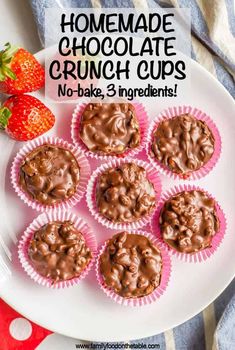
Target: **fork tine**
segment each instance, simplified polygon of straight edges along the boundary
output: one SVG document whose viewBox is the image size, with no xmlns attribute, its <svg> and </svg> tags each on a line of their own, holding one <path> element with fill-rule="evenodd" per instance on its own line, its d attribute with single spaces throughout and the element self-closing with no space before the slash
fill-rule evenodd
<svg viewBox="0 0 235 350">
<path fill-rule="evenodd" d="M 0 245 L 3 249 L 5 253 L 9 259 L 10 260 L 12 260 L 12 255 L 8 247 L 5 243 L 1 235 L 0 236 Z"/>
<path fill-rule="evenodd" d="M 12 255 L 9 247 L 11 247 L 13 242 L 15 245 L 17 240 L 13 230 L 9 226 L 11 220 L 6 215 L 6 221 L 10 221 L 6 226 L 4 221 L 0 221 L 0 277 L 0 281 L 4 280 L 11 275 L 11 267 Z M 0 164 L 1 173 L 0 180 L 0 200 L 4 205 L 4 212 L 7 213 L 6 197 L 5 188 L 5 178 L 4 174 L 6 174 L 9 158 L 13 149 L 15 142 L 7 137 L 1 137 L 1 146 L 4 151 L 1 155 Z"/>
<path fill-rule="evenodd" d="M 0 281 L 4 281 L 5 280 L 11 275 L 11 271 L 7 263 L 6 259 L 3 258 L 3 255 L 0 255 Z"/>
</svg>

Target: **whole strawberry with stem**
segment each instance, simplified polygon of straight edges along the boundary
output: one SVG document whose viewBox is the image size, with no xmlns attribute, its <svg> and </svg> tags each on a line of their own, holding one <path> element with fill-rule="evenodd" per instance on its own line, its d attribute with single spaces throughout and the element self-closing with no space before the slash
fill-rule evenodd
<svg viewBox="0 0 235 350">
<path fill-rule="evenodd" d="M 8 98 L 3 104 L 0 109 L 0 128 L 5 130 L 6 133 L 12 138 L 18 141 L 24 141 L 31 140 L 43 134 L 53 127 L 55 122 L 55 118 L 53 114 L 41 101 L 34 97 L 29 95 L 16 95 Z"/>
<path fill-rule="evenodd" d="M 45 85 L 45 73 L 44 69 L 32 54 L 22 48 L 13 47 L 8 43 L 7 43 L 4 50 L 0 51 L 0 92 L 8 94 L 18 94 L 30 92 L 35 91 L 41 88 Z"/>
</svg>

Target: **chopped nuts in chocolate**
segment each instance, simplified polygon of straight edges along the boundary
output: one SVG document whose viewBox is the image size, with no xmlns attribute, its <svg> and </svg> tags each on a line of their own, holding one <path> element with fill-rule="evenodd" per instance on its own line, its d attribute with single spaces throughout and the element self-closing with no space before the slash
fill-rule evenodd
<svg viewBox="0 0 235 350">
<path fill-rule="evenodd" d="M 89 263 L 92 257 L 92 254 L 90 250 L 86 245 L 83 235 L 76 229 L 71 221 L 66 221 L 62 222 L 58 221 L 54 221 L 44 225 L 39 230 L 35 232 L 33 237 L 29 245 L 28 252 L 29 257 L 33 266 L 38 273 L 43 276 L 51 279 L 55 282 L 59 281 L 68 280 L 79 276 Z"/>
<path fill-rule="evenodd" d="M 126 298 L 136 298 L 146 296 L 155 290 L 159 285 L 161 280 L 162 264 L 161 254 L 157 247 L 152 244 L 149 239 L 142 235 L 124 232 L 114 235 L 108 242 L 106 248 L 100 258 L 100 271 L 103 277 L 105 285 L 111 288 L 119 295 Z"/>
<path fill-rule="evenodd" d="M 184 191 L 174 196 L 165 202 L 164 206 L 161 211 L 160 218 L 160 228 L 164 241 L 170 246 L 180 252 L 187 253 L 191 253 L 196 252 L 211 246 L 211 242 L 214 235 L 218 232 L 220 223 L 216 212 L 215 201 L 202 191 L 194 190 L 189 191 Z"/>
<path fill-rule="evenodd" d="M 120 154 L 131 148 L 135 148 L 139 146 L 140 142 L 140 129 L 134 106 L 129 103 L 89 103 L 84 110 L 81 118 L 80 131 L 80 137 L 89 150 L 93 152 L 100 152 L 108 154 Z"/>
<path fill-rule="evenodd" d="M 148 179 L 145 169 L 133 163 L 124 163 L 118 167 L 109 169 L 103 172 L 98 179 L 96 187 L 96 201 L 99 212 L 108 219 L 114 222 L 133 222 L 150 213 L 155 208 L 155 193 L 153 185 Z"/>
<path fill-rule="evenodd" d="M 46 144 L 37 148 L 27 155 L 20 167 L 20 172 L 19 183 L 21 188 L 31 197 L 41 203 L 47 205 L 52 205 L 72 197 L 76 191 L 79 180 L 80 173 L 79 166 L 74 156 L 69 150 L 59 147 Z"/>
<path fill-rule="evenodd" d="M 199 120 L 189 114 L 185 114 L 160 122 L 153 134 L 152 152 L 152 156 L 156 158 L 161 163 L 173 172 L 184 175 L 190 174 L 190 172 L 198 170 L 208 162 L 214 153 L 214 137 L 211 131 L 205 122 Z"/>
</svg>

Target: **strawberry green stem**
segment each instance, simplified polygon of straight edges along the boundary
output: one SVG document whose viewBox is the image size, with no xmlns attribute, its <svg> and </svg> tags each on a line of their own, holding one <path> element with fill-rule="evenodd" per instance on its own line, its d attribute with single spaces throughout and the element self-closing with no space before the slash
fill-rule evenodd
<svg viewBox="0 0 235 350">
<path fill-rule="evenodd" d="M 11 63 L 12 59 L 17 51 L 18 51 L 18 47 L 14 46 L 11 46 L 10 43 L 6 43 L 5 45 L 5 49 L 1 51 L 0 52 L 0 81 L 4 81 L 7 76 L 9 78 L 13 80 L 17 79 L 15 74 L 11 69 Z"/>
<path fill-rule="evenodd" d="M 8 123 L 8 121 L 12 113 L 11 112 L 7 107 L 4 107 L 0 108 L 0 129 L 5 129 L 7 127 Z"/>
</svg>

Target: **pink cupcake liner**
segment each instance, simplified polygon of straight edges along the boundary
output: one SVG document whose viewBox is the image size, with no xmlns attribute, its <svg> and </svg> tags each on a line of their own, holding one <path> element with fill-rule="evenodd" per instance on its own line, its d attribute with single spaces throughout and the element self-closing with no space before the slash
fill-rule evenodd
<svg viewBox="0 0 235 350">
<path fill-rule="evenodd" d="M 110 288 L 106 286 L 102 275 L 101 275 L 99 266 L 100 264 L 100 258 L 103 253 L 104 252 L 108 242 L 108 240 L 102 245 L 98 253 L 98 257 L 96 261 L 96 276 L 100 287 L 105 294 L 114 301 L 122 305 L 127 306 L 131 306 L 133 307 L 146 305 L 150 304 L 155 301 L 162 296 L 168 286 L 171 274 L 171 260 L 169 255 L 163 244 L 158 239 L 148 232 L 142 231 L 128 231 L 131 233 L 141 235 L 146 237 L 160 250 L 162 258 L 162 274 L 160 284 L 152 293 L 146 296 L 138 298 L 125 298 L 117 294 Z"/>
<path fill-rule="evenodd" d="M 155 190 L 156 196 L 156 208 L 160 199 L 162 187 L 160 178 L 158 174 L 154 168 L 148 163 L 138 159 L 133 160 L 129 158 L 124 159 L 115 159 L 109 162 L 98 167 L 92 175 L 88 183 L 86 195 L 86 199 L 89 210 L 92 216 L 100 223 L 104 226 L 111 229 L 125 230 L 132 229 L 138 229 L 148 224 L 150 219 L 153 214 L 151 213 L 133 222 L 129 223 L 114 223 L 109 220 L 103 216 L 99 213 L 96 204 L 96 186 L 99 176 L 105 171 L 110 168 L 114 168 L 119 166 L 125 163 L 134 163 L 139 166 L 145 168 L 149 180 L 153 185 Z"/>
<path fill-rule="evenodd" d="M 147 138 L 148 122 L 148 118 L 147 113 L 143 105 L 139 103 L 135 102 L 133 104 L 136 110 L 136 115 L 138 119 L 140 128 L 141 138 L 140 146 L 133 149 L 130 149 L 123 153 L 119 155 L 107 155 L 97 152 L 93 152 L 88 149 L 79 136 L 80 124 L 82 114 L 87 104 L 91 102 L 91 100 L 87 99 L 77 105 L 73 113 L 71 127 L 71 135 L 73 142 L 86 156 L 100 160 L 110 160 L 114 158 L 123 158 L 127 156 L 131 157 L 138 154 L 144 147 Z"/>
<path fill-rule="evenodd" d="M 63 140 L 56 137 L 42 137 L 35 140 L 29 142 L 19 151 L 14 159 L 11 169 L 11 180 L 13 187 L 18 195 L 27 205 L 36 210 L 40 211 L 58 209 L 66 210 L 76 205 L 80 201 L 84 194 L 86 190 L 87 183 L 90 176 L 90 166 L 88 161 L 84 155 L 74 146 Z M 70 150 L 75 157 L 79 165 L 80 169 L 80 179 L 78 184 L 77 189 L 74 195 L 68 199 L 62 202 L 58 203 L 54 205 L 44 205 L 34 200 L 25 192 L 20 188 L 19 183 L 19 177 L 20 167 L 26 155 L 38 147 L 43 145 L 48 144 L 62 147 L 66 149 Z"/>
<path fill-rule="evenodd" d="M 56 289 L 68 287 L 78 284 L 81 280 L 85 278 L 92 267 L 96 258 L 97 254 L 97 244 L 96 239 L 90 228 L 85 221 L 78 217 L 74 214 L 69 212 L 64 212 L 60 210 L 59 211 L 55 211 L 41 214 L 36 218 L 33 221 L 27 228 L 24 233 L 19 242 L 18 249 L 18 256 L 22 266 L 25 271 L 29 277 L 39 284 L 51 288 Z M 85 239 L 87 245 L 90 249 L 92 253 L 92 258 L 87 266 L 79 276 L 69 280 L 61 281 L 55 283 L 50 279 L 42 276 L 34 269 L 28 256 L 28 248 L 31 240 L 35 232 L 43 226 L 49 222 L 56 221 L 65 221 L 69 220 L 73 222 L 75 227 L 82 233 Z"/>
<path fill-rule="evenodd" d="M 153 233 L 162 243 L 169 252 L 169 253 L 186 262 L 200 262 L 204 261 L 213 255 L 220 245 L 223 240 L 226 230 L 227 224 L 225 215 L 223 211 L 218 203 L 213 196 L 203 189 L 197 186 L 189 185 L 179 185 L 163 193 L 161 200 L 157 209 L 152 217 L 151 224 L 151 229 Z M 165 202 L 173 196 L 183 191 L 190 191 L 193 190 L 198 190 L 203 192 L 207 194 L 211 198 L 215 199 L 215 205 L 218 218 L 219 218 L 220 224 L 219 232 L 214 235 L 212 239 L 211 245 L 212 246 L 198 252 L 192 253 L 182 253 L 170 247 L 163 239 L 161 233 L 159 222 L 160 214 Z"/>
<path fill-rule="evenodd" d="M 189 106 L 180 106 L 178 107 L 172 107 L 167 109 L 160 113 L 150 126 L 148 133 L 146 145 L 146 150 L 148 158 L 152 165 L 163 174 L 172 177 L 173 179 L 192 180 L 196 180 L 205 176 L 213 169 L 217 162 L 220 156 L 222 144 L 220 134 L 214 122 L 207 114 L 196 108 Z M 151 156 L 151 146 L 153 137 L 153 133 L 158 126 L 158 124 L 164 120 L 171 118 L 188 113 L 192 115 L 197 119 L 205 122 L 210 129 L 214 137 L 215 141 L 214 148 L 214 152 L 210 160 L 203 166 L 199 169 L 191 172 L 188 176 L 184 177 L 183 175 L 179 174 L 173 172 L 164 165 L 159 162 L 154 156 Z"/>
</svg>

